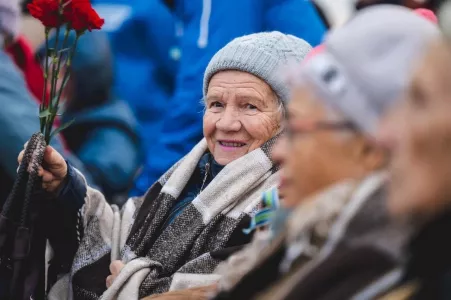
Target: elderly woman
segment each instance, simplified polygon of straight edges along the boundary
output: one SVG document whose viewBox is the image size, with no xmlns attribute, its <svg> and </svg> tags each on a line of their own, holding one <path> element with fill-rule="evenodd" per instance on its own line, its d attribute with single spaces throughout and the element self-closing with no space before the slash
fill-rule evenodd
<svg viewBox="0 0 451 300">
<path fill-rule="evenodd" d="M 405 95 L 404 101 L 389 112 L 383 121 L 378 137 L 380 142 L 389 148 L 392 154 L 390 165 L 390 190 L 388 201 L 389 210 L 395 218 L 406 218 L 420 225 L 418 232 L 411 238 L 408 249 L 409 257 L 403 276 L 395 289 L 384 295 L 384 299 L 400 299 L 398 295 L 405 295 L 405 299 L 450 299 L 450 280 L 451 262 L 450 257 L 451 245 L 447 238 L 451 228 L 451 176 L 451 156 L 449 155 L 451 147 L 451 118 L 449 118 L 451 89 L 449 83 L 451 79 L 451 50 L 449 36 L 449 24 L 443 23 L 444 35 L 429 43 L 426 55 L 422 58 L 413 74 L 408 92 Z M 440 13 L 441 20 L 449 20 L 451 10 L 451 2 L 445 4 Z"/>
<path fill-rule="evenodd" d="M 270 151 L 281 130 L 281 122 L 284 104 L 288 97 L 287 89 L 277 75 L 279 69 L 289 61 L 300 62 L 311 47 L 302 39 L 276 32 L 249 35 L 233 40 L 214 56 L 206 69 L 203 89 L 206 109 L 204 115 L 204 138 L 186 156 L 167 171 L 148 191 L 143 197 L 130 199 L 119 213 L 116 207 L 109 206 L 102 194 L 86 185 L 80 173 L 65 162 L 59 153 L 49 146 L 44 154 L 45 168 L 40 170 L 44 189 L 57 195 L 55 205 L 62 208 L 55 215 L 55 222 L 60 222 L 53 230 L 53 235 L 59 237 L 52 245 L 65 259 L 59 259 L 61 265 L 73 258 L 70 273 L 57 282 L 50 293 L 50 299 L 64 299 L 71 289 L 75 299 L 134 299 L 148 295 L 215 282 L 219 276 L 210 274 L 226 251 L 218 251 L 248 242 L 249 238 L 241 230 L 249 226 L 250 215 L 259 201 L 262 192 L 278 184 L 277 167 L 270 158 Z"/>
</svg>

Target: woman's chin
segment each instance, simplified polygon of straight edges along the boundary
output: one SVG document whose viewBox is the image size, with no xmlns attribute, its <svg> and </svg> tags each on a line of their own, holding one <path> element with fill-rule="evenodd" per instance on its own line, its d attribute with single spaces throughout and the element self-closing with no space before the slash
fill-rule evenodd
<svg viewBox="0 0 451 300">
<path fill-rule="evenodd" d="M 237 159 L 238 159 L 246 154 L 245 152 L 239 153 L 241 152 L 234 152 L 236 153 L 229 152 L 225 153 L 221 151 L 221 153 L 216 153 L 213 155 L 215 159 L 216 162 L 221 165 L 226 165 L 231 162 Z"/>
<path fill-rule="evenodd" d="M 221 156 L 222 157 L 216 158 L 215 156 L 215 161 L 220 165 L 224 166 L 228 164 L 237 158 L 229 158 Z"/>
</svg>

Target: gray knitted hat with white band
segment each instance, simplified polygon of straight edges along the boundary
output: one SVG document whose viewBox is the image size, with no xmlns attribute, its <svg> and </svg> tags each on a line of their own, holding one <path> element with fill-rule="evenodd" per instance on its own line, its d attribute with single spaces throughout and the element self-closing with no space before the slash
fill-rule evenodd
<svg viewBox="0 0 451 300">
<path fill-rule="evenodd" d="M 275 31 L 273 32 L 265 32 L 247 35 L 233 40 L 215 54 L 208 65 L 205 72 L 203 87 L 203 95 L 205 99 L 207 93 L 210 80 L 217 72 L 228 70 L 236 70 L 246 72 L 256 76 L 265 81 L 272 89 L 283 104 L 287 103 L 289 96 L 289 90 L 279 72 L 282 67 L 291 62 L 298 63 L 302 61 L 306 55 L 311 50 L 311 46 L 305 41 L 292 35 L 288 35 Z"/>
<path fill-rule="evenodd" d="M 20 11 L 19 0 L 0 0 L 0 34 L 3 32 L 15 37 L 19 34 L 20 26 Z"/>
<path fill-rule="evenodd" d="M 319 98 L 332 108 L 340 112 L 363 131 L 371 135 L 375 134 L 379 120 L 391 106 L 401 99 L 408 86 L 412 75 L 425 52 L 429 43 L 440 35 L 439 28 L 432 22 L 404 7 L 393 5 L 377 5 L 363 10 L 342 27 L 332 31 L 326 38 L 324 44 L 324 49 L 301 65 L 299 77 L 300 82 L 308 82 Z"/>
</svg>

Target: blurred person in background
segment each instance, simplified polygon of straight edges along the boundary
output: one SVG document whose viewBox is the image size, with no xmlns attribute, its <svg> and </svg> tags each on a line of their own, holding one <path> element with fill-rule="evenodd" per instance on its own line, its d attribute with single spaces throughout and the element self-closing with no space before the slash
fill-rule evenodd
<svg viewBox="0 0 451 300">
<path fill-rule="evenodd" d="M 390 4 L 401 5 L 407 7 L 411 9 L 428 9 L 436 13 L 440 7 L 444 0 L 357 0 L 356 5 L 357 9 L 362 9 L 369 6 L 380 4 Z"/>
<path fill-rule="evenodd" d="M 354 13 L 362 9 L 376 5 L 387 4 L 403 6 L 415 10 L 436 23 L 436 18 L 435 13 L 438 9 L 443 1 L 444 0 L 343 0 L 339 1 L 317 0 L 313 0 L 314 4 L 316 5 L 319 12 L 324 18 L 326 23 L 328 24 L 328 28 L 340 26 L 347 22 L 347 20 L 351 18 Z"/>
<path fill-rule="evenodd" d="M 105 25 L 101 30 L 108 33 L 114 58 L 115 74 L 114 91 L 118 96 L 129 104 L 135 115 L 140 126 L 143 147 L 147 155 L 156 155 L 155 143 L 161 136 L 162 122 L 169 106 L 169 101 L 172 96 L 178 60 L 180 56 L 176 36 L 176 19 L 162 0 L 135 0 L 131 1 L 117 0 L 93 0 L 92 2 L 99 14 L 105 17 Z"/>
<path fill-rule="evenodd" d="M 276 30 L 299 37 L 314 45 L 320 43 L 325 32 L 325 26 L 311 2 L 294 0 L 250 0 L 246 1 L 178 0 L 162 0 L 171 8 L 176 18 L 176 34 L 178 41 L 180 58 L 175 78 L 175 89 L 172 96 L 166 103 L 167 108 L 159 135 L 154 142 L 154 149 L 158 149 L 158 153 L 147 152 L 147 160 L 142 174 L 137 180 L 134 194 L 143 194 L 149 185 L 160 177 L 164 171 L 189 151 L 202 135 L 202 96 L 201 89 L 204 70 L 212 56 L 222 47 L 234 38 L 256 32 Z"/>
<path fill-rule="evenodd" d="M 16 173 L 17 165 L 11 155 L 19 149 L 23 148 L 24 143 L 29 139 L 32 134 L 39 130 L 38 106 L 33 97 L 28 91 L 25 81 L 20 71 L 13 60 L 5 50 L 19 35 L 20 25 L 20 16 L 19 1 L 8 0 L 0 1 L 0 101 L 2 108 L 0 112 L 0 126 L 2 129 L 0 131 L 0 169 L 0 203 L 3 204 L 12 186 Z"/>
<path fill-rule="evenodd" d="M 424 45 L 439 34 L 439 28 L 401 7 L 385 5 L 362 11 L 341 28 L 337 29 L 328 36 L 323 45 L 291 76 L 290 81 L 294 89 L 288 109 L 287 136 L 278 143 L 273 152 L 273 158 L 281 163 L 281 183 L 279 188 L 284 195 L 281 205 L 294 210 L 288 218 L 286 227 L 281 236 L 275 236 L 271 245 L 254 253 L 258 258 L 233 261 L 233 256 L 223 268 L 223 278 L 219 282 L 220 292 L 215 299 L 252 298 L 265 299 L 349 299 L 354 295 L 366 292 L 366 287 L 381 278 L 405 260 L 404 247 L 411 231 L 410 224 L 391 219 L 385 206 L 386 196 L 386 175 L 384 171 L 388 157 L 384 149 L 374 142 L 377 120 L 405 91 L 410 74 L 416 62 L 425 51 Z M 238 271 L 251 262 L 253 270 L 238 280 L 232 275 Z"/>
<path fill-rule="evenodd" d="M 18 59 L 20 53 L 15 52 L 15 47 L 20 30 L 20 12 L 19 1 L 15 0 L 1 0 L 0 5 L 0 104 L 2 108 L 0 111 L 0 148 L 0 205 L 2 205 L 9 193 L 16 175 L 17 166 L 13 158 L 18 149 L 22 149 L 24 145 L 34 132 L 39 131 L 38 104 L 37 91 L 39 87 L 34 89 L 24 80 L 31 77 L 38 72 L 36 64 L 32 66 L 32 72 L 25 77 L 20 67 L 23 66 Z M 57 149 L 78 168 L 85 171 L 83 166 L 78 159 L 66 151 L 63 147 L 60 138 L 56 137 L 51 144 Z M 28 56 L 25 56 L 25 65 L 30 67 L 29 63 L 33 60 Z M 88 181 L 90 181 L 90 177 L 88 172 L 86 172 Z M 27 50 L 24 54 L 30 54 Z M 42 93 L 43 85 L 40 88 Z"/>
<path fill-rule="evenodd" d="M 21 35 L 20 37 L 27 41 L 28 45 L 32 50 L 33 52 L 40 47 L 45 40 L 45 28 L 41 22 L 35 18 L 30 15 L 27 5 L 34 0 L 20 0 L 22 13 L 21 16 L 21 27 L 20 31 Z"/>
<path fill-rule="evenodd" d="M 11 56 L 17 66 L 22 72 L 28 88 L 30 92 L 38 102 L 42 101 L 43 88 L 44 84 L 44 80 L 43 71 L 40 62 L 36 61 L 34 53 L 35 53 L 32 45 L 27 39 L 24 35 L 19 35 L 14 41 L 9 44 L 6 50 Z"/>
<path fill-rule="evenodd" d="M 428 45 L 428 51 L 415 70 L 410 87 L 402 103 L 392 109 L 383 122 L 379 131 L 378 140 L 392 152 L 390 167 L 390 185 L 388 206 L 394 218 L 405 219 L 421 227 L 410 240 L 407 265 L 403 269 L 404 277 L 399 281 L 399 286 L 386 295 L 387 299 L 451 299 L 451 244 L 448 237 L 451 230 L 451 119 L 449 114 L 451 110 L 451 45 L 449 36 L 443 36 Z M 444 28 L 445 32 L 449 32 L 450 28 Z"/>
<path fill-rule="evenodd" d="M 70 77 L 63 94 L 63 108 L 61 120 L 62 124 L 73 121 L 71 125 L 62 132 L 69 150 L 80 159 L 90 176 L 93 183 L 100 188 L 108 201 L 121 205 L 127 198 L 127 194 L 132 185 L 133 180 L 142 162 L 143 158 L 136 120 L 128 104 L 114 95 L 112 88 L 114 77 L 111 48 L 107 35 L 103 32 L 91 32 L 79 38 L 69 71 Z M 42 61 L 45 54 L 45 44 L 36 54 Z M 68 39 L 67 45 L 73 45 L 76 35 L 72 32 Z M 61 31 L 59 39 L 59 48 L 64 40 L 64 31 Z M 49 45 L 55 45 L 56 34 L 49 39 Z"/>
</svg>

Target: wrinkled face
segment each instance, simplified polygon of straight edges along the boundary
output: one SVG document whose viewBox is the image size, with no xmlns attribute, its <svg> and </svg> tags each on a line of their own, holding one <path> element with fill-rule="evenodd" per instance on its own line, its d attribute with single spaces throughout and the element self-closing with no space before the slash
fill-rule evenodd
<svg viewBox="0 0 451 300">
<path fill-rule="evenodd" d="M 349 128 L 337 126 L 346 122 L 325 110 L 319 99 L 312 95 L 307 87 L 294 89 L 288 109 L 287 135 L 277 143 L 273 151 L 273 159 L 281 163 L 281 181 L 279 189 L 284 198 L 283 202 L 285 207 L 293 207 L 300 201 L 340 181 L 351 178 L 359 178 L 365 175 L 370 171 L 380 166 L 381 161 L 375 160 L 372 149 L 364 138 Z M 337 125 L 333 130 L 332 126 L 328 129 L 318 127 L 318 124 Z"/>
<path fill-rule="evenodd" d="M 390 112 L 382 123 L 379 135 L 379 141 L 389 148 L 393 154 L 390 168 L 391 176 L 389 206 L 393 214 L 408 215 L 418 215 L 427 217 L 438 212 L 451 202 L 451 119 L 450 115 L 451 107 L 451 55 L 449 45 L 442 41 L 432 45 L 426 56 L 421 62 L 415 73 L 405 100 Z"/>
<path fill-rule="evenodd" d="M 213 76 L 209 84 L 206 99 L 206 109 L 203 122 L 203 132 L 208 144 L 209 151 L 213 154 L 214 158 L 219 164 L 224 165 L 258 148 L 276 134 L 280 127 L 280 122 L 282 114 L 275 94 L 265 82 L 253 75 L 239 71 L 221 71 Z"/>
</svg>

